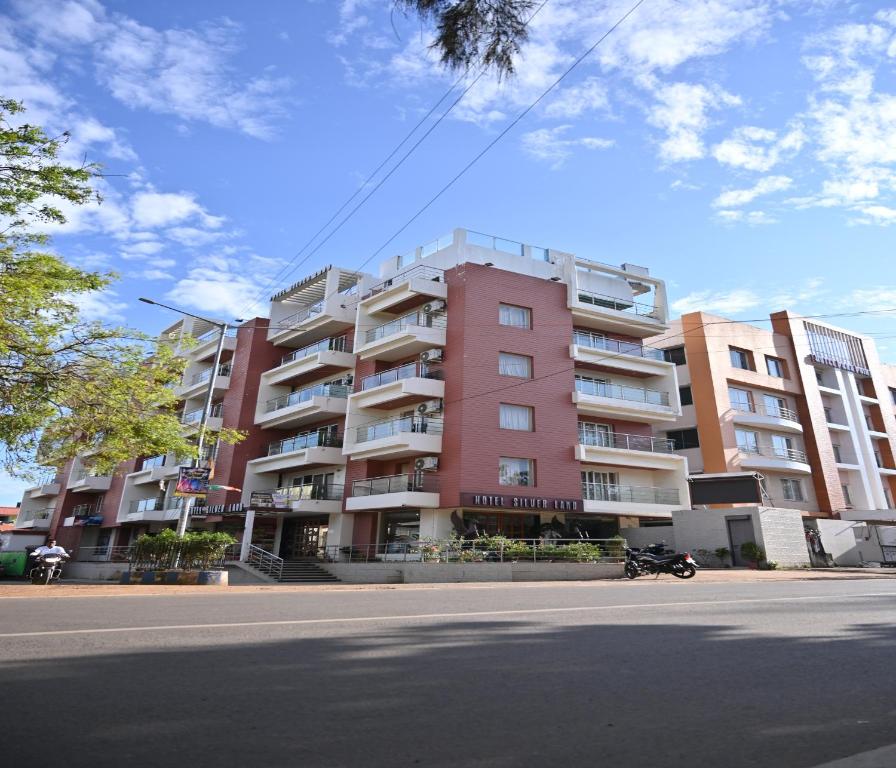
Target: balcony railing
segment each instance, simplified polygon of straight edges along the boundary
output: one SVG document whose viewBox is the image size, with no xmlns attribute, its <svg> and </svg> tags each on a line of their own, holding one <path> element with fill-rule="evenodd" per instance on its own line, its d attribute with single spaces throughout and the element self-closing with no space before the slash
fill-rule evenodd
<svg viewBox="0 0 896 768">
<path fill-rule="evenodd" d="M 282 329 L 295 327 L 309 318 L 322 312 L 324 307 L 324 300 L 320 300 L 314 304 L 303 308 L 297 312 L 282 319 L 278 324 Z"/>
<path fill-rule="evenodd" d="M 101 476 L 94 470 L 83 467 L 81 467 L 73 472 L 69 480 L 70 485 L 71 484 L 79 483 L 87 480 L 88 478 Z"/>
<path fill-rule="evenodd" d="M 412 279 L 431 280 L 435 282 L 444 282 L 444 270 L 420 264 L 418 264 L 400 272 L 388 279 L 371 287 L 362 297 L 364 299 L 385 291 L 395 285 L 399 285 Z"/>
<path fill-rule="evenodd" d="M 357 497 L 395 493 L 418 492 L 437 493 L 439 489 L 438 477 L 424 472 L 415 473 L 376 477 L 354 481 L 352 485 L 352 496 Z"/>
<path fill-rule="evenodd" d="M 211 378 L 212 368 L 210 368 L 193 375 L 190 384 L 193 385 L 207 381 Z M 226 377 L 231 375 L 231 364 L 223 364 L 219 366 L 217 375 L 220 377 Z"/>
<path fill-rule="evenodd" d="M 181 509 L 186 501 L 186 498 L 180 497 L 173 497 L 167 500 L 158 498 L 142 499 L 131 501 L 128 509 L 129 513 L 137 513 Z M 204 500 L 200 499 L 195 499 L 193 506 L 194 511 L 199 508 L 205 505 Z"/>
<path fill-rule="evenodd" d="M 422 312 L 414 311 L 380 326 L 367 330 L 365 336 L 365 343 L 370 343 L 399 332 L 404 331 L 411 327 L 417 326 L 429 328 L 444 328 L 448 325 L 445 314 L 427 314 Z"/>
<path fill-rule="evenodd" d="M 217 340 L 221 330 L 216 328 L 208 331 L 196 338 L 197 344 L 201 344 L 211 340 Z M 225 333 L 225 337 L 236 337 L 238 328 L 228 328 Z"/>
<path fill-rule="evenodd" d="M 182 424 L 188 424 L 197 423 L 201 421 L 202 415 L 204 409 L 201 408 L 185 413 L 182 418 Z M 223 410 L 223 403 L 217 403 L 212 405 L 209 414 L 209 418 L 217 418 L 222 416 Z"/>
<path fill-rule="evenodd" d="M 621 341 L 608 338 L 600 334 L 581 331 L 573 331 L 573 343 L 580 346 L 608 351 L 614 353 L 662 361 L 666 360 L 663 350 L 647 347 L 637 343 Z"/>
<path fill-rule="evenodd" d="M 420 362 L 410 362 L 397 367 L 364 377 L 359 384 L 360 392 L 405 379 L 416 377 L 434 379 L 441 379 L 443 375 L 441 370 L 431 370 L 428 364 Z"/>
<path fill-rule="evenodd" d="M 772 458 L 803 463 L 808 463 L 805 451 L 800 449 L 775 447 L 771 446 L 746 446 L 742 445 L 737 448 L 742 453 L 752 455 L 760 455 L 768 458 Z"/>
<path fill-rule="evenodd" d="M 306 500 L 342 500 L 345 487 L 341 484 L 327 483 L 323 484 L 317 483 L 276 488 L 271 491 L 272 495 L 287 499 L 291 502 Z"/>
<path fill-rule="evenodd" d="M 52 518 L 55 511 L 55 507 L 48 507 L 36 510 L 31 510 L 19 513 L 15 522 L 16 526 L 20 526 L 24 523 L 36 520 L 46 520 Z"/>
<path fill-rule="evenodd" d="M 328 432 L 322 432 L 318 430 L 313 430 L 280 441 L 269 443 L 267 456 L 272 456 L 294 451 L 302 450 L 313 447 L 340 447 L 344 444 L 342 437 Z"/>
<path fill-rule="evenodd" d="M 302 359 L 322 351 L 331 351 L 346 352 L 351 351 L 351 344 L 345 335 L 330 337 L 306 346 L 286 355 L 282 357 L 280 364 L 282 366 L 294 361 Z"/>
<path fill-rule="evenodd" d="M 597 396 L 620 400 L 656 405 L 669 406 L 669 393 L 645 388 L 613 384 L 591 379 L 585 379 L 577 378 L 575 384 L 576 391 L 582 394 Z"/>
<path fill-rule="evenodd" d="M 351 388 L 341 384 L 318 384 L 266 401 L 266 409 L 268 413 L 310 401 L 313 397 L 318 396 L 338 398 L 347 398 Z"/>
<path fill-rule="evenodd" d="M 655 306 L 627 299 L 579 289 L 578 294 L 579 303 L 635 314 L 641 316 L 655 316 L 656 310 Z"/>
<path fill-rule="evenodd" d="M 443 420 L 440 418 L 413 416 L 370 423 L 356 428 L 356 442 L 360 443 L 394 436 L 403 433 L 416 433 L 436 435 L 441 435 L 443 430 Z"/>
<path fill-rule="evenodd" d="M 584 500 L 630 503 L 639 503 L 672 505 L 680 503 L 678 489 L 670 489 L 640 486 L 633 486 L 587 482 L 582 482 L 582 491 Z"/>
<path fill-rule="evenodd" d="M 731 408 L 737 412 L 751 413 L 798 422 L 799 418 L 795 411 L 786 407 L 772 406 L 766 404 L 744 403 L 732 403 Z"/>
<path fill-rule="evenodd" d="M 96 504 L 80 504 L 73 507 L 71 511 L 71 516 L 78 518 L 85 518 L 95 516 L 101 513 L 101 508 Z"/>
<path fill-rule="evenodd" d="M 466 239 L 467 244 L 520 256 L 526 256 L 526 251 L 528 247 L 531 257 L 539 261 L 549 262 L 549 250 L 543 247 L 533 246 L 501 237 L 475 231 L 467 230 Z"/>
<path fill-rule="evenodd" d="M 674 441 L 668 439 L 649 436 L 617 433 L 587 432 L 580 429 L 579 434 L 579 443 L 588 446 L 644 451 L 649 452 L 670 453 L 674 452 Z"/>
<path fill-rule="evenodd" d="M 167 458 L 167 454 L 144 458 L 141 464 L 141 471 L 149 470 L 154 468 L 166 466 Z"/>
</svg>

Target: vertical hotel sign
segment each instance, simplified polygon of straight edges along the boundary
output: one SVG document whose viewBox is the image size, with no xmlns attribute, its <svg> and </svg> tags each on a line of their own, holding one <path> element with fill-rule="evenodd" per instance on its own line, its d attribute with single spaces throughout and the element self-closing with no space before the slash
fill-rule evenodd
<svg viewBox="0 0 896 768">
<path fill-rule="evenodd" d="M 202 468 L 180 467 L 177 482 L 174 493 L 175 497 L 193 497 L 206 496 L 208 492 L 210 469 L 206 468 Z"/>
</svg>

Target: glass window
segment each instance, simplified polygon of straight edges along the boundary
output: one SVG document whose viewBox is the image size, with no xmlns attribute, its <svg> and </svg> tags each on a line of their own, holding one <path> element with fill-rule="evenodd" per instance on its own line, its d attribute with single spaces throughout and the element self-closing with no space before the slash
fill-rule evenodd
<svg viewBox="0 0 896 768">
<path fill-rule="evenodd" d="M 610 447 L 613 445 L 612 436 L 612 428 L 608 425 L 589 422 L 578 422 L 579 438 L 579 443 L 585 445 L 603 447 Z"/>
<path fill-rule="evenodd" d="M 784 418 L 789 415 L 786 400 L 772 395 L 765 394 L 763 397 L 764 406 L 766 411 L 766 415 L 774 417 Z"/>
<path fill-rule="evenodd" d="M 693 398 L 692 391 L 690 386 L 683 386 L 679 388 L 680 402 L 682 406 L 687 405 L 693 405 Z"/>
<path fill-rule="evenodd" d="M 850 507 L 852 504 L 849 488 L 849 486 L 845 484 L 841 486 L 845 504 Z"/>
<path fill-rule="evenodd" d="M 766 356 L 766 362 L 768 374 L 774 377 L 781 378 L 785 378 L 784 367 L 784 363 L 781 359 L 769 356 Z"/>
<path fill-rule="evenodd" d="M 532 378 L 532 357 L 501 352 L 499 355 L 499 374 L 503 376 L 510 376 L 524 378 Z"/>
<path fill-rule="evenodd" d="M 840 445 L 832 442 L 832 447 L 836 463 L 842 463 L 842 457 Z"/>
<path fill-rule="evenodd" d="M 792 438 L 780 435 L 773 435 L 772 440 L 773 450 L 776 456 L 784 458 L 789 458 L 794 447 L 794 443 Z"/>
<path fill-rule="evenodd" d="M 784 478 L 781 480 L 784 497 L 784 499 L 791 501 L 805 501 L 800 479 L 792 479 Z"/>
<path fill-rule="evenodd" d="M 686 364 L 685 346 L 680 346 L 678 347 L 671 348 L 664 350 L 665 361 L 672 362 L 677 366 Z"/>
<path fill-rule="evenodd" d="M 737 445 L 739 450 L 750 453 L 759 453 L 758 442 L 758 434 L 752 431 L 735 429 Z"/>
<path fill-rule="evenodd" d="M 891 398 L 895 406 L 896 404 L 896 388 L 889 387 L 889 391 L 891 395 Z"/>
<path fill-rule="evenodd" d="M 733 387 L 729 387 L 729 399 L 733 409 L 742 412 L 754 412 L 755 410 L 752 393 L 749 391 L 738 389 Z"/>
<path fill-rule="evenodd" d="M 499 425 L 501 429 L 524 431 L 534 431 L 533 409 L 528 406 L 513 405 L 501 403 L 499 407 Z"/>
<path fill-rule="evenodd" d="M 528 459 L 501 457 L 499 460 L 499 484 L 506 486 L 535 486 L 534 469 L 534 460 Z"/>
<path fill-rule="evenodd" d="M 746 370 L 753 370 L 753 366 L 751 364 L 751 356 L 748 351 L 734 347 L 729 347 L 731 363 L 733 367 L 734 367 Z"/>
<path fill-rule="evenodd" d="M 666 432 L 666 438 L 672 441 L 674 450 L 681 450 L 699 447 L 699 437 L 697 428 L 670 431 Z"/>
<path fill-rule="evenodd" d="M 531 311 L 529 308 L 503 304 L 499 304 L 499 325 L 506 326 L 531 329 Z"/>
</svg>

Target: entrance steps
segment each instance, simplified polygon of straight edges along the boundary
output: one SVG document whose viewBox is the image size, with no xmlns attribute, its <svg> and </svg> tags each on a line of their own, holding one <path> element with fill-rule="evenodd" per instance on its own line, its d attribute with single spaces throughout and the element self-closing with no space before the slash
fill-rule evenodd
<svg viewBox="0 0 896 768">
<path fill-rule="evenodd" d="M 307 560 L 288 560 L 283 562 L 282 571 L 277 581 L 281 583 L 337 583 L 341 580 L 313 561 Z"/>
</svg>

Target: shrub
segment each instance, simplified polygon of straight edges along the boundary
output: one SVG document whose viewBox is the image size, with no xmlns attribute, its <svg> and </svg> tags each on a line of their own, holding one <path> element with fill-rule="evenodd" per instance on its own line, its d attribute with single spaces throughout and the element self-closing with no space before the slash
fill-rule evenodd
<svg viewBox="0 0 896 768">
<path fill-rule="evenodd" d="M 765 553 L 758 545 L 753 542 L 746 542 L 740 547 L 741 554 L 745 559 L 751 562 L 758 563 L 765 560 Z"/>
<path fill-rule="evenodd" d="M 206 570 L 219 563 L 223 559 L 226 549 L 237 541 L 231 534 L 216 532 L 189 532 L 179 539 L 173 530 L 167 529 L 155 535 L 144 534 L 137 540 L 131 562 L 137 567 L 152 570 L 179 568 L 183 570 Z"/>
</svg>

